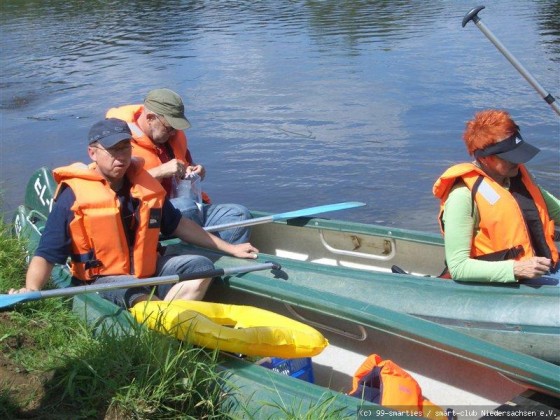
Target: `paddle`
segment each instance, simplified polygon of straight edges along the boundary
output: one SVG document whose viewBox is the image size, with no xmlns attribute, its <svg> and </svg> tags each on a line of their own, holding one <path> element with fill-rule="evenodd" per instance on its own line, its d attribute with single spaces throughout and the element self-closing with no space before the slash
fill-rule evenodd
<svg viewBox="0 0 560 420">
<path fill-rule="evenodd" d="M 523 66 L 492 33 L 481 21 L 477 14 L 480 11 L 486 7 L 484 6 L 478 6 L 466 14 L 462 21 L 462 27 L 464 27 L 471 19 L 483 33 L 521 74 L 529 83 L 553 109 L 560 116 L 560 106 L 555 102 L 555 98 L 542 87 L 539 83 Z"/>
<path fill-rule="evenodd" d="M 8 308 L 16 304 L 48 298 L 55 297 L 71 296 L 88 293 L 125 288 L 144 286 L 152 286 L 202 278 L 207 278 L 244 273 L 268 269 L 277 270 L 281 269 L 280 265 L 272 262 L 228 268 L 223 268 L 208 270 L 202 272 L 137 279 L 124 280 L 116 283 L 105 283 L 96 285 L 68 287 L 66 288 L 15 294 L 0 294 L 0 309 Z"/>
<path fill-rule="evenodd" d="M 332 204 L 313 207 L 282 213 L 234 222 L 218 225 L 203 228 L 208 232 L 213 232 L 225 230 L 233 228 L 249 226 L 268 223 L 275 221 L 308 216 L 334 211 L 337 211 L 364 206 L 367 204 L 360 202 L 341 202 L 343 203 Z"/>
<path fill-rule="evenodd" d="M 235 222 L 212 226 L 204 228 L 207 232 L 215 232 L 235 228 L 267 223 L 279 220 L 283 220 L 300 217 L 311 216 L 317 214 L 364 206 L 367 204 L 360 202 L 345 202 L 341 203 L 333 204 L 307 208 L 299 210 Z M 33 202 L 27 206 L 47 214 L 50 212 L 50 208 L 47 204 L 52 203 L 52 193 L 56 188 L 56 184 L 52 176 L 51 171 L 46 168 L 42 168 L 33 175 L 27 187 L 26 196 L 31 200 L 37 200 L 37 203 Z"/>
</svg>

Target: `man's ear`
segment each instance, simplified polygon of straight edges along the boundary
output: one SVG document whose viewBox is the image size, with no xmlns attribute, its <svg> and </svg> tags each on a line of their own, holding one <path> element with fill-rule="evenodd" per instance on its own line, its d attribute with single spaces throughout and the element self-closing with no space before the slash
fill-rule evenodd
<svg viewBox="0 0 560 420">
<path fill-rule="evenodd" d="M 94 146 L 89 145 L 88 148 L 88 155 L 93 162 L 96 162 L 96 151 Z"/>
</svg>

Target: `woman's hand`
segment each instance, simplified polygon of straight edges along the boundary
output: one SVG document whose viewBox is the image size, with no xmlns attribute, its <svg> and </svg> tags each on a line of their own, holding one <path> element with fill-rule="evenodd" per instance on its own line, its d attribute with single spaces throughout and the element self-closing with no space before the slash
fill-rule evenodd
<svg viewBox="0 0 560 420">
<path fill-rule="evenodd" d="M 543 257 L 533 257 L 527 260 L 517 261 L 514 262 L 514 274 L 516 279 L 531 279 L 538 278 L 544 275 L 549 271 L 551 264 L 551 260 L 547 258 Z"/>
</svg>

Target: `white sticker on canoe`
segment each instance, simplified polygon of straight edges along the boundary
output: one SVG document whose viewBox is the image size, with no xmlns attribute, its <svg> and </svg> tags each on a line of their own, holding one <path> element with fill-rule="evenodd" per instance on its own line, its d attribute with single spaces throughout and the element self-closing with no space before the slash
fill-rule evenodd
<svg viewBox="0 0 560 420">
<path fill-rule="evenodd" d="M 478 193 L 489 202 L 489 204 L 493 205 L 494 204 L 498 201 L 500 197 L 499 195 L 491 186 L 486 180 L 483 180 L 480 185 L 478 189 Z"/>
</svg>

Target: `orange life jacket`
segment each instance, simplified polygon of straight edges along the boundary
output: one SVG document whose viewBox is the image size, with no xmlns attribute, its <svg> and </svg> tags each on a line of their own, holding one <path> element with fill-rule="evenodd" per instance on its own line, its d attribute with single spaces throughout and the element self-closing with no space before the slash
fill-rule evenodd
<svg viewBox="0 0 560 420">
<path fill-rule="evenodd" d="M 440 229 L 444 235 L 443 215 L 445 203 L 453 186 L 459 177 L 473 194 L 480 218 L 478 232 L 474 235 L 471 248 L 471 257 L 474 258 L 509 252 L 507 259 L 523 260 L 535 256 L 528 225 L 522 209 L 513 195 L 472 163 L 463 163 L 451 167 L 435 182 L 433 189 L 433 194 L 441 200 L 439 217 Z M 558 262 L 558 252 L 554 243 L 554 220 L 550 219 L 544 199 L 538 187 L 524 166 L 520 164 L 521 181 L 529 193 L 536 207 L 542 226 L 543 235 L 535 235 L 540 242 L 541 249 L 548 249 L 554 263 Z"/>
<path fill-rule="evenodd" d="M 423 397 L 420 386 L 414 378 L 395 363 L 390 360 L 383 360 L 378 354 L 371 354 L 357 370 L 353 378 L 353 387 L 349 395 L 390 408 L 425 417 L 436 419 L 448 418 L 444 410 Z"/>
<path fill-rule="evenodd" d="M 120 203 L 116 194 L 105 179 L 94 170 L 95 163 L 88 167 L 80 163 L 55 169 L 53 174 L 58 186 L 55 197 L 61 192 L 64 186 L 69 185 L 77 199 L 71 208 L 75 216 L 68 226 L 71 239 L 71 274 L 82 281 L 90 281 L 101 275 L 116 275 L 133 274 L 138 278 L 152 276 L 156 271 L 157 251 L 160 230 L 162 209 L 165 193 L 161 185 L 134 160 L 126 175 L 131 183 L 130 197 L 141 200 L 137 212 L 138 223 L 132 249 L 130 251 L 120 213 Z"/>
<path fill-rule="evenodd" d="M 136 123 L 143 109 L 143 105 L 135 104 L 137 105 L 127 105 L 109 109 L 106 114 L 106 118 L 117 118 L 128 122 L 132 133 L 133 156 L 144 158 L 144 165 L 145 169 L 149 170 L 162 164 L 159 147 L 147 136 L 142 131 Z M 188 149 L 188 140 L 183 130 L 176 130 L 174 134 L 167 142 L 173 151 L 174 158 L 188 166 L 193 164 L 192 157 Z M 204 203 L 211 203 L 209 196 L 203 192 L 202 197 Z M 169 195 L 172 192 L 167 189 Z"/>
</svg>

